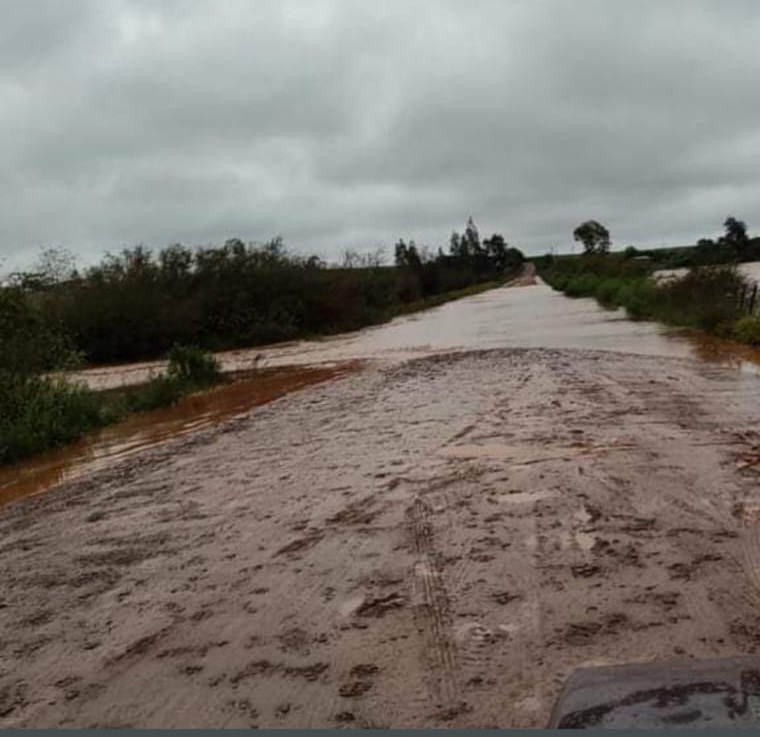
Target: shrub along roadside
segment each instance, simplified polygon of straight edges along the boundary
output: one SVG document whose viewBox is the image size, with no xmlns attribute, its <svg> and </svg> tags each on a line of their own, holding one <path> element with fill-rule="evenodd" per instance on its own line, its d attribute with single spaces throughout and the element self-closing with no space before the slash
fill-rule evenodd
<svg viewBox="0 0 760 737">
<path fill-rule="evenodd" d="M 694 267 L 682 278 L 656 282 L 651 276 L 651 266 L 634 264 L 618 254 L 603 256 L 537 260 L 537 267 L 543 279 L 553 287 L 571 297 L 593 297 L 604 306 L 625 308 L 632 319 L 654 319 L 668 324 L 698 329 L 740 342 L 760 344 L 760 318 L 744 315 L 741 306 L 741 296 L 748 288 L 748 282 L 734 266 Z"/>
<path fill-rule="evenodd" d="M 15 378 L 5 374 L 0 380 L 0 463 L 11 462 L 75 440 L 89 430 L 107 424 L 109 414 L 104 412 L 99 399 L 95 393 L 81 386 L 70 384 L 63 380 L 37 377 Z"/>
<path fill-rule="evenodd" d="M 147 384 L 128 390 L 119 390 L 110 393 L 110 404 L 120 416 L 130 412 L 144 411 L 173 405 L 185 395 L 208 388 L 222 381 L 221 367 L 217 359 L 194 346 L 175 346 L 169 351 L 166 373 L 154 377 Z"/>
<path fill-rule="evenodd" d="M 95 392 L 84 386 L 70 383 L 62 379 L 43 376 L 42 371 L 60 368 L 72 368 L 76 363 L 77 355 L 61 350 L 61 359 L 32 361 L 27 356 L 3 368 L 3 359 L 0 355 L 0 464 L 13 462 L 76 440 L 87 432 L 119 421 L 129 414 L 173 405 L 184 396 L 210 387 L 223 380 L 218 360 L 198 347 L 176 345 L 169 351 L 166 371 L 140 386 L 104 392 Z M 53 339 L 47 324 L 40 322 L 37 328 L 29 328 L 34 322 L 28 313 L 35 313 L 28 295 L 18 292 L 20 309 L 4 312 L 0 303 L 0 341 L 10 348 L 15 339 L 27 352 L 43 355 Z M 502 280 L 475 284 L 462 289 L 432 296 L 389 310 L 386 320 L 396 315 L 430 308 L 452 300 L 479 293 L 502 284 Z M 12 328 L 3 334 L 2 327 L 12 324 Z M 3 321 L 10 313 L 15 319 Z M 27 365 L 33 368 L 27 371 L 20 368 Z M 23 319 L 16 319 L 15 315 L 23 315 Z"/>
<path fill-rule="evenodd" d="M 748 315 L 739 319 L 734 326 L 734 334 L 736 339 L 740 342 L 752 345 L 760 345 L 760 316 L 752 315 Z"/>
<path fill-rule="evenodd" d="M 169 353 L 166 373 L 155 377 L 145 385 L 118 392 L 97 393 L 84 386 L 70 383 L 63 379 L 0 371 L 0 463 L 13 462 L 43 451 L 74 441 L 89 431 L 121 420 L 129 413 L 170 406 L 186 395 L 211 386 L 221 380 L 219 364 L 214 358 L 195 347 L 175 346 Z"/>
</svg>

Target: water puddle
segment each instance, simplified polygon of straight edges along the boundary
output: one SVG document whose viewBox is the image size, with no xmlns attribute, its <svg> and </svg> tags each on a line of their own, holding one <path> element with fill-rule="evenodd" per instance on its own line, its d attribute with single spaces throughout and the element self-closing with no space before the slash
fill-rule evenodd
<svg viewBox="0 0 760 737">
<path fill-rule="evenodd" d="M 0 505 L 42 491 L 60 483 L 106 467 L 117 461 L 165 441 L 224 421 L 304 387 L 329 380 L 359 368 L 358 362 L 315 367 L 289 367 L 261 370 L 254 375 L 236 380 L 207 392 L 186 397 L 173 407 L 135 414 L 123 422 L 89 435 L 75 443 L 16 464 L 0 467 Z"/>
</svg>

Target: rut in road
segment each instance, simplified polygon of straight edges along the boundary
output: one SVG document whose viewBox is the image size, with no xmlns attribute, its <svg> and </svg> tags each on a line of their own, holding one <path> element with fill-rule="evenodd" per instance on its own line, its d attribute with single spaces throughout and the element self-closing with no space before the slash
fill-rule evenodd
<svg viewBox="0 0 760 737">
<path fill-rule="evenodd" d="M 452 631 L 453 618 L 439 553 L 436 549 L 431 509 L 428 503 L 418 497 L 408 511 L 409 528 L 416 560 L 414 566 L 415 617 L 423 636 L 428 667 L 430 692 L 440 709 L 452 708 L 461 690 L 457 681 L 458 659 Z"/>
</svg>

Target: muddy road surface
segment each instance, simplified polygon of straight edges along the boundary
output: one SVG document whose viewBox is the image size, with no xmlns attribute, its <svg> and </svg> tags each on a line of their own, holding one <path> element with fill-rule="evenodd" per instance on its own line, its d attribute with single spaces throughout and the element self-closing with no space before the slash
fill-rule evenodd
<svg viewBox="0 0 760 737">
<path fill-rule="evenodd" d="M 225 423 L 188 434 L 39 496 L 12 503 L 0 511 L 2 590 L 0 605 L 0 724 L 4 727 L 544 727 L 563 680 L 575 667 L 675 657 L 708 658 L 754 652 L 760 643 L 760 414 L 758 377 L 689 359 L 565 349 L 514 349 L 450 353 L 368 366 L 331 382 L 303 389 Z"/>
</svg>

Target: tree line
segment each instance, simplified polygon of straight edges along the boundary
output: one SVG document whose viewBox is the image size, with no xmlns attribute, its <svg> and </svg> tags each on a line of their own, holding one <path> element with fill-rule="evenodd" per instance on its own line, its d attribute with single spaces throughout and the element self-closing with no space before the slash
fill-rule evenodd
<svg viewBox="0 0 760 737">
<path fill-rule="evenodd" d="M 728 216 L 723 223 L 724 233 L 716 238 L 700 238 L 694 247 L 639 250 L 629 245 L 623 252 L 627 257 L 646 256 L 662 268 L 667 267 L 671 268 L 716 265 L 760 260 L 760 237 L 749 237 L 746 222 L 733 216 Z M 583 243 L 584 255 L 603 255 L 609 253 L 612 243 L 610 233 L 606 226 L 595 220 L 588 220 L 576 227 L 573 232 L 574 241 Z"/>
<path fill-rule="evenodd" d="M 208 350 L 250 346 L 355 329 L 384 320 L 415 303 L 487 281 L 505 278 L 519 269 L 524 255 L 496 234 L 482 242 L 471 218 L 462 234 L 452 233 L 448 249 L 434 253 L 402 239 L 396 244 L 394 266 L 383 266 L 379 257 L 363 259 L 348 251 L 341 266 L 329 267 L 317 256 L 304 257 L 289 252 L 280 237 L 259 245 L 232 238 L 220 246 L 192 248 L 177 243 L 156 251 L 140 246 L 105 256 L 98 264 L 79 273 L 63 252 L 46 251 L 37 270 L 13 276 L 2 291 L 13 295 L 41 325 L 66 337 L 87 363 L 131 361 L 162 356 L 175 344 L 196 345 Z"/>
</svg>

